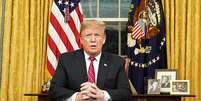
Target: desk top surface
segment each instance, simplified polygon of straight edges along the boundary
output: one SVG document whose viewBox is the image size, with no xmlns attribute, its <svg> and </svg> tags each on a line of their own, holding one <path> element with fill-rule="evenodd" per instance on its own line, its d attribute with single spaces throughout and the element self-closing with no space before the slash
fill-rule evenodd
<svg viewBox="0 0 201 101">
<path fill-rule="evenodd" d="M 24 96 L 48 96 L 48 94 L 46 93 L 25 93 Z"/>
<path fill-rule="evenodd" d="M 188 95 L 177 95 L 163 94 L 136 94 L 138 95 L 133 95 L 133 97 L 195 97 L 195 95 L 190 95 L 192 94 Z M 24 96 L 48 96 L 48 94 L 46 93 L 25 93 Z"/>
</svg>

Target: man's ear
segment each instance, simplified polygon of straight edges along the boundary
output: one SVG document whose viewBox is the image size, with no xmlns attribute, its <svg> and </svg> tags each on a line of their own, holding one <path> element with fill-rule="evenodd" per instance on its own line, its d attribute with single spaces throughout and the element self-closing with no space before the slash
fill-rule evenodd
<svg viewBox="0 0 201 101">
<path fill-rule="evenodd" d="M 83 40 L 81 36 L 80 39 L 80 43 L 83 44 Z"/>
<path fill-rule="evenodd" d="M 104 37 L 103 44 L 105 44 L 106 38 L 106 34 Z"/>
</svg>

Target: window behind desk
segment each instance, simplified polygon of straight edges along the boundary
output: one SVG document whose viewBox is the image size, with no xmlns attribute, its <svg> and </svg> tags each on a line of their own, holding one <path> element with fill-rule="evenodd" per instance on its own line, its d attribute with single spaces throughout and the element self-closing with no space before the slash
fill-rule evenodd
<svg viewBox="0 0 201 101">
<path fill-rule="evenodd" d="M 87 19 L 95 19 L 104 21 L 107 25 L 107 29 L 106 32 L 107 36 L 106 43 L 104 47 L 104 50 L 120 55 L 125 55 L 126 53 L 126 36 L 127 38 L 126 28 L 127 18 L 130 4 L 130 0 L 82 0 L 82 6 L 84 14 L 84 18 Z"/>
</svg>

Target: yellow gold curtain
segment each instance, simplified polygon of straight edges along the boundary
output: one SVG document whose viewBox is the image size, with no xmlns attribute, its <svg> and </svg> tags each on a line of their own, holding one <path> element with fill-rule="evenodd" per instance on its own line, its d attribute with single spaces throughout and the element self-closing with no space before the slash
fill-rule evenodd
<svg viewBox="0 0 201 101">
<path fill-rule="evenodd" d="M 2 23 L 2 20 L 3 16 L 2 18 L 3 14 L 3 11 L 2 13 L 3 7 L 3 2 L 4 1 L 0 0 L 0 73 L 1 74 L 2 62 L 2 36 L 3 38 L 2 34 L 3 36 L 2 31 L 2 25 L 1 27 Z M 1 75 L 0 76 L 1 79 Z"/>
<path fill-rule="evenodd" d="M 25 97 L 24 94 L 29 93 L 40 92 L 42 83 L 47 80 L 46 71 L 46 63 L 45 65 L 46 57 L 46 51 L 47 35 L 49 12 L 52 0 L 6 0 L 5 9 L 6 7 L 5 16 L 4 32 L 3 45 L 3 58 L 2 71 L 1 92 L 0 101 L 36 101 L 38 97 Z"/>
<path fill-rule="evenodd" d="M 189 101 L 200 101 L 201 99 L 201 76 L 200 78 L 201 70 L 200 68 L 201 64 L 201 51 L 200 53 L 201 47 L 201 33 L 200 35 L 201 29 L 201 4 L 200 0 L 161 0 L 163 1 L 165 17 L 166 21 L 167 43 L 168 66 L 168 68 L 177 69 L 178 77 L 177 79 L 185 79 L 190 80 L 190 92 L 191 94 L 195 94 L 197 96 L 194 98 L 186 98 L 182 100 Z"/>
<path fill-rule="evenodd" d="M 0 0 L 0 24 L 2 23 L 2 4 L 3 4 L 2 0 Z M 0 27 L 0 34 L 2 34 L 1 31 L 2 31 L 1 26 L 1 24 Z M 0 38 L 1 38 L 1 37 L 0 36 Z"/>
</svg>

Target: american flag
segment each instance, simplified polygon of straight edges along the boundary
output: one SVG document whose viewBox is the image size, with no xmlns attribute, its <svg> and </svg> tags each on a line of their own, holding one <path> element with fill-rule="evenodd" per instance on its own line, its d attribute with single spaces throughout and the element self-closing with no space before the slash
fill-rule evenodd
<svg viewBox="0 0 201 101">
<path fill-rule="evenodd" d="M 53 75 L 55 71 L 57 66 L 58 60 L 59 55 L 65 52 L 69 52 L 80 48 L 81 47 L 79 33 L 80 26 L 83 20 L 83 16 L 80 0 L 54 0 L 52 6 L 51 12 L 50 13 L 49 30 L 48 37 L 47 56 L 47 68 L 50 74 Z"/>
<path fill-rule="evenodd" d="M 137 21 L 134 26 L 132 34 L 132 38 L 135 39 L 139 39 L 144 36 L 145 36 L 145 34 L 142 29 L 139 23 L 137 22 L 139 21 Z"/>
</svg>

